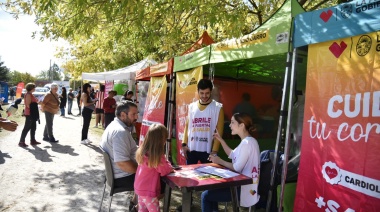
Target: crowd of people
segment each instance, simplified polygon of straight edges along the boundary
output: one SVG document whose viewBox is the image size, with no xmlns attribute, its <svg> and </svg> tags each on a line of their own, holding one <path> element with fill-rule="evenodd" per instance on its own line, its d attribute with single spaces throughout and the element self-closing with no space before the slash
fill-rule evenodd
<svg viewBox="0 0 380 212">
<path fill-rule="evenodd" d="M 133 127 L 136 123 L 138 118 L 138 106 L 132 101 L 133 92 L 127 91 L 123 96 L 123 101 L 117 105 L 115 98 L 116 91 L 109 91 L 106 96 L 104 86 L 100 86 L 100 91 L 95 94 L 89 83 L 85 83 L 78 95 L 74 97 L 71 88 L 68 94 L 57 94 L 58 85 L 53 83 L 50 91 L 40 103 L 33 95 L 34 84 L 29 82 L 26 86 L 27 92 L 25 96 L 25 123 L 19 142 L 19 147 L 27 147 L 25 140 L 29 131 L 30 135 L 30 145 L 37 145 L 41 143 L 35 140 L 36 125 L 39 117 L 38 103 L 45 115 L 46 123 L 43 135 L 43 140 L 51 142 L 58 142 L 53 133 L 53 123 L 55 114 L 65 115 L 66 100 L 68 105 L 68 114 L 72 115 L 72 101 L 77 98 L 79 108 L 83 106 L 79 113 L 83 118 L 83 123 L 81 141 L 82 145 L 92 142 L 87 138 L 92 114 L 96 114 L 96 122 L 95 127 L 104 127 L 104 132 L 99 146 L 110 155 L 116 186 L 128 187 L 134 190 L 135 194 L 130 203 L 129 211 L 159 211 L 159 199 L 163 197 L 164 187 L 160 178 L 174 171 L 173 167 L 165 156 L 165 144 L 168 137 L 168 131 L 163 124 L 152 124 L 149 128 L 143 142 L 138 147 L 133 136 Z M 207 79 L 202 79 L 198 82 L 197 89 L 199 99 L 188 106 L 188 112 L 181 151 L 185 156 L 187 164 L 208 163 L 212 162 L 223 166 L 254 179 L 252 184 L 239 187 L 239 197 L 241 206 L 249 207 L 255 204 L 259 199 L 259 194 L 250 191 L 257 191 L 258 183 L 260 151 L 257 141 L 253 136 L 255 130 L 255 124 L 252 119 L 252 115 L 238 111 L 232 116 L 229 126 L 232 135 L 238 135 L 242 141 L 235 149 L 231 149 L 223 138 L 224 118 L 223 105 L 211 98 L 213 83 Z M 218 202 L 226 202 L 231 201 L 231 194 L 229 189 L 216 189 L 204 191 L 201 196 L 201 203 L 202 211 L 214 211 L 218 209 Z M 7 130 L 14 131 L 18 127 L 16 123 L 0 119 L 0 126 Z M 225 161 L 217 155 L 220 144 L 232 162 Z M 205 123 L 195 124 L 200 121 Z"/>
</svg>

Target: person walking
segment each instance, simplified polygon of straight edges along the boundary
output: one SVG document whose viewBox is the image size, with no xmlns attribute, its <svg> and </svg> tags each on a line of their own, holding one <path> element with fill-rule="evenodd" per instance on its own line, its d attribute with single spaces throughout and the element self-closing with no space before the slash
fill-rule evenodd
<svg viewBox="0 0 380 212">
<path fill-rule="evenodd" d="M 105 128 L 104 123 L 104 111 L 103 107 L 105 94 L 105 85 L 100 85 L 100 91 L 95 94 L 97 100 L 95 107 L 95 115 L 96 113 L 95 122 L 95 126 L 93 127 L 97 128 L 99 126 L 103 126 L 101 127 Z"/>
<path fill-rule="evenodd" d="M 72 115 L 72 107 L 73 101 L 75 97 L 73 91 L 72 93 L 72 88 L 69 88 L 69 92 L 67 96 L 68 98 L 67 97 L 68 102 L 67 100 L 68 104 L 68 115 Z"/>
<path fill-rule="evenodd" d="M 97 100 L 95 98 L 95 100 L 90 97 L 91 87 L 92 86 L 88 83 L 85 83 L 83 86 L 83 92 L 81 96 L 81 103 L 82 101 L 84 107 L 83 108 L 82 114 L 83 120 L 82 134 L 81 139 L 81 144 L 88 144 L 92 142 L 88 138 L 88 131 L 91 119 L 92 114 L 95 109 L 95 104 Z"/>
<path fill-rule="evenodd" d="M 15 91 L 13 87 L 11 87 L 10 92 L 10 100 L 14 101 Z"/>
<path fill-rule="evenodd" d="M 149 127 L 143 143 L 138 149 L 136 153 L 136 159 L 138 166 L 136 173 L 134 185 L 134 190 L 138 197 L 138 211 L 147 212 L 160 212 L 159 199 L 160 195 L 164 193 L 161 190 L 161 182 L 160 177 L 164 176 L 174 171 L 170 163 L 165 156 L 165 144 L 168 137 L 168 132 L 165 126 L 161 124 L 154 124 Z"/>
<path fill-rule="evenodd" d="M 48 141 L 53 143 L 57 143 L 59 141 L 55 139 L 55 138 L 53 134 L 53 125 L 54 117 L 59 111 L 59 107 L 60 103 L 59 98 L 57 93 L 58 89 L 58 85 L 56 83 L 52 83 L 51 86 L 50 92 L 46 94 L 45 98 L 44 99 L 41 104 L 42 111 L 43 111 L 45 115 L 46 123 L 43 135 L 43 139 L 44 141 Z"/>
<path fill-rule="evenodd" d="M 137 169 L 136 154 L 137 146 L 133 138 L 129 129 L 137 122 L 138 114 L 137 105 L 130 102 L 119 104 L 116 108 L 116 117 L 104 131 L 100 145 L 104 151 L 110 155 L 115 180 L 113 184 L 117 187 L 125 187 L 133 189 L 134 188 L 135 174 Z M 134 196 L 129 205 L 129 211 L 134 210 L 137 203 L 137 195 Z"/>
<path fill-rule="evenodd" d="M 240 144 L 235 149 L 231 149 L 224 140 L 223 140 L 218 132 L 214 133 L 214 138 L 220 141 L 225 152 L 232 161 L 232 163 L 225 161 L 216 155 L 211 154 L 209 157 L 209 161 L 221 165 L 246 176 L 252 178 L 252 184 L 241 186 L 239 193 L 240 193 L 240 206 L 249 207 L 257 203 L 260 197 L 258 193 L 259 174 L 260 166 L 260 152 L 258 142 L 253 136 L 256 129 L 254 126 L 251 116 L 245 113 L 236 113 L 232 116 L 230 126 L 232 135 L 238 135 L 241 140 Z M 201 193 L 201 204 L 202 212 L 210 212 L 218 210 L 218 202 L 228 202 L 232 200 L 230 188 L 207 190 Z"/>
<path fill-rule="evenodd" d="M 76 96 L 77 100 L 77 102 L 79 113 L 76 115 L 79 116 L 81 115 L 81 87 L 78 87 L 78 92 Z"/>
<path fill-rule="evenodd" d="M 60 116 L 64 117 L 65 115 L 65 109 L 67 101 L 67 92 L 65 87 L 62 87 L 62 92 L 59 96 L 60 102 L 60 108 L 61 114 Z"/>
<path fill-rule="evenodd" d="M 35 138 L 36 126 L 36 122 L 39 121 L 38 99 L 33 95 L 35 88 L 36 87 L 34 83 L 28 83 L 25 87 L 27 92 L 24 96 L 24 103 L 25 107 L 24 112 L 25 120 L 25 124 L 21 134 L 21 135 L 18 146 L 19 145 L 21 147 L 25 147 L 29 146 L 25 144 L 25 140 L 28 133 L 30 130 L 30 144 L 33 145 L 37 145 L 41 142 L 37 142 Z"/>
<path fill-rule="evenodd" d="M 108 96 L 104 99 L 103 107 L 104 111 L 104 128 L 106 129 L 109 124 L 114 120 L 115 116 L 115 112 L 116 106 L 117 106 L 116 101 L 113 97 L 117 95 L 117 92 L 113 90 L 112 90 L 108 92 Z"/>
<path fill-rule="evenodd" d="M 187 164 L 197 164 L 199 160 L 202 163 L 208 163 L 208 158 L 209 154 L 216 154 L 218 151 L 220 143 L 215 138 L 213 141 L 213 134 L 216 129 L 222 134 L 224 125 L 224 113 L 222 104 L 210 98 L 213 87 L 213 85 L 211 81 L 207 79 L 201 79 L 197 86 L 198 90 L 199 100 L 190 104 L 188 110 L 188 116 L 184 132 L 184 137 L 182 145 L 182 151 L 187 160 Z"/>
</svg>

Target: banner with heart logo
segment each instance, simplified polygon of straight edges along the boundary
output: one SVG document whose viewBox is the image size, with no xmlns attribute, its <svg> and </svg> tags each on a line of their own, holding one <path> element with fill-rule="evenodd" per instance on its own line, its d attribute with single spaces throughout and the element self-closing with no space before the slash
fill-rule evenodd
<svg viewBox="0 0 380 212">
<path fill-rule="evenodd" d="M 155 123 L 159 123 L 164 124 L 166 100 L 167 85 L 166 76 L 160 77 L 151 77 L 144 109 L 144 113 L 140 133 L 139 142 L 140 146 L 143 142 L 150 126 Z"/>
<path fill-rule="evenodd" d="M 309 45 L 307 74 L 301 155 L 294 211 L 380 211 L 380 159 L 379 155 L 380 149 L 380 31 L 336 40 L 317 44 Z"/>
</svg>

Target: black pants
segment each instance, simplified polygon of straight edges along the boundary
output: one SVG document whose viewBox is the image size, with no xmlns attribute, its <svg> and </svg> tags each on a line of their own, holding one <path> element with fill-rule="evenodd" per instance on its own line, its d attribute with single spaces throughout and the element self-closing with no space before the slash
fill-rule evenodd
<svg viewBox="0 0 380 212">
<path fill-rule="evenodd" d="M 88 132 L 91 119 L 91 117 L 93 112 L 94 111 L 88 108 L 84 107 L 82 112 L 83 122 L 82 132 L 82 136 L 81 140 L 84 140 L 88 138 Z"/>
<path fill-rule="evenodd" d="M 108 128 L 106 127 L 113 121 L 115 117 L 115 113 L 105 113 L 104 116 L 104 128 Z"/>
<path fill-rule="evenodd" d="M 81 115 L 81 108 L 80 104 L 80 100 L 81 99 L 77 100 L 78 110 L 79 108 L 79 114 L 77 115 Z"/>
<path fill-rule="evenodd" d="M 29 131 L 30 131 L 30 137 L 31 141 L 35 141 L 36 122 L 37 121 L 33 121 L 30 115 L 26 115 L 25 118 L 25 124 L 21 135 L 20 142 L 25 142 L 26 137 Z"/>
<path fill-rule="evenodd" d="M 134 190 L 134 184 L 135 178 L 135 174 L 130 175 L 125 177 L 114 179 L 114 186 L 117 187 L 123 187 L 130 188 L 128 189 Z"/>
<path fill-rule="evenodd" d="M 187 152 L 187 161 L 186 161 L 188 165 L 193 164 L 197 164 L 199 160 L 202 163 L 208 163 L 212 162 L 208 160 L 209 155 L 210 154 L 206 152 L 190 151 L 192 152 Z"/>
</svg>

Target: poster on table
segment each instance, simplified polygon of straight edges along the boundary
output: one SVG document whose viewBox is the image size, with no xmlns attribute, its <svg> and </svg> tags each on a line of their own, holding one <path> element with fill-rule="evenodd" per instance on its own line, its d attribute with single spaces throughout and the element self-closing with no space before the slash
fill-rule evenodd
<svg viewBox="0 0 380 212">
<path fill-rule="evenodd" d="M 140 145 L 144 140 L 145 136 L 150 126 L 155 123 L 159 123 L 164 124 L 165 113 L 166 97 L 167 86 L 166 75 L 161 77 L 151 77 L 151 79 L 148 90 L 148 94 L 146 100 L 141 128 L 139 140 Z"/>
<path fill-rule="evenodd" d="M 380 211 L 380 159 L 379 155 L 380 149 L 380 32 L 371 33 L 317 44 L 309 45 L 305 108 L 302 139 L 302 149 L 294 211 L 340 211 L 351 212 Z"/>
<path fill-rule="evenodd" d="M 177 72 L 176 77 L 176 106 L 177 104 L 176 113 L 176 122 L 177 158 L 177 163 L 181 165 L 186 164 L 186 160 L 181 151 L 181 146 L 184 136 L 184 132 L 188 111 L 188 105 L 194 101 L 198 100 L 197 87 L 199 80 L 203 78 L 203 70 L 202 66 L 189 70 L 190 71 Z"/>
</svg>

